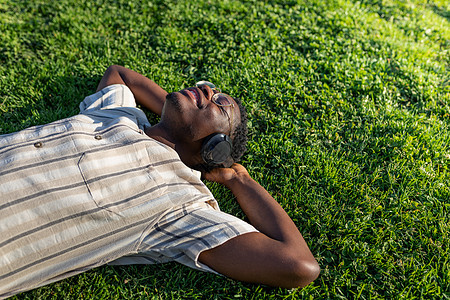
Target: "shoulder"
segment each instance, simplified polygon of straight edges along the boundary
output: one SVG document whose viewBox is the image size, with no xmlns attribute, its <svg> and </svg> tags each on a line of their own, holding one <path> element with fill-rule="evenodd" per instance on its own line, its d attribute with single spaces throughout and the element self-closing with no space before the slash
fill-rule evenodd
<svg viewBox="0 0 450 300">
<path fill-rule="evenodd" d="M 136 107 L 136 104 L 133 93 L 131 91 L 126 85 L 120 84 L 114 84 L 110 85 L 95 93 L 86 97 L 80 104 L 80 114 L 87 110 L 96 109 L 101 109 L 119 107 Z"/>
</svg>

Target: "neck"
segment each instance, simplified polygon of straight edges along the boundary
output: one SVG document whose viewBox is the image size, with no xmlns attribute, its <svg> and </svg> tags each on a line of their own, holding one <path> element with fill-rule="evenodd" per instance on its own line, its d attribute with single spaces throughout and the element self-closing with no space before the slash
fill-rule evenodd
<svg viewBox="0 0 450 300">
<path fill-rule="evenodd" d="M 157 124 L 153 126 L 149 127 L 147 127 L 144 131 L 146 135 L 174 149 L 176 144 L 174 140 L 167 133 L 162 127 L 160 123 Z"/>
</svg>

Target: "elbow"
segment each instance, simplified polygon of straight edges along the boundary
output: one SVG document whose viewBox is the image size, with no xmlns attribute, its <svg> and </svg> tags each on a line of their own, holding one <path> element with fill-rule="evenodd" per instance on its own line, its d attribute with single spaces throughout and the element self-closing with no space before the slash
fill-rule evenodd
<svg viewBox="0 0 450 300">
<path fill-rule="evenodd" d="M 312 259 L 313 260 L 299 261 L 295 267 L 293 279 L 294 286 L 295 288 L 300 287 L 300 288 L 304 287 L 308 285 L 318 278 L 320 271 L 320 267 L 316 260 Z"/>
<path fill-rule="evenodd" d="M 119 69 L 122 67 L 118 65 L 111 65 L 106 69 L 105 74 L 110 73 L 119 73 Z"/>
<path fill-rule="evenodd" d="M 110 65 L 107 69 L 108 71 L 108 69 L 112 70 L 117 69 L 121 67 L 120 65 L 112 64 L 114 65 Z"/>
<path fill-rule="evenodd" d="M 285 283 L 283 287 L 288 288 L 301 288 L 306 286 L 313 282 L 319 276 L 320 272 L 320 267 L 316 260 L 313 257 L 305 259 L 306 258 L 298 258 L 288 259 L 288 262 L 286 272 Z"/>
<path fill-rule="evenodd" d="M 121 76 L 121 73 L 124 69 L 124 67 L 119 65 L 111 65 L 106 69 L 105 74 L 105 75 L 112 76 L 117 76 L 117 75 Z"/>
</svg>

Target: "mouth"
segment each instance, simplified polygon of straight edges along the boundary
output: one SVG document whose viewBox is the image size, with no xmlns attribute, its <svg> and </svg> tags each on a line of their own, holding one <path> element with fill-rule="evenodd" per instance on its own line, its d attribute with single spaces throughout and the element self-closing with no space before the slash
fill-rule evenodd
<svg viewBox="0 0 450 300">
<path fill-rule="evenodd" d="M 198 105 L 199 97 L 200 99 L 198 92 L 194 90 L 190 89 L 186 89 L 181 92 L 190 98 L 196 105 Z"/>
<path fill-rule="evenodd" d="M 204 91 L 198 88 L 189 88 L 185 90 L 190 99 L 192 99 L 195 104 L 200 108 L 202 107 L 202 93 L 207 99 L 207 96 Z"/>
</svg>

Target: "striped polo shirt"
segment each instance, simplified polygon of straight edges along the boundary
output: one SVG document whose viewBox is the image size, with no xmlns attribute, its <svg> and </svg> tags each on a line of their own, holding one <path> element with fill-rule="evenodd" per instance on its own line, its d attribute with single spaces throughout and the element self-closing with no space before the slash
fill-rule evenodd
<svg viewBox="0 0 450 300">
<path fill-rule="evenodd" d="M 84 99 L 80 106 L 80 114 L 66 119 L 0 136 L 0 297 L 8 296 L 62 279 L 110 262 L 118 264 L 141 263 L 147 252 L 154 262 L 158 262 L 156 258 L 164 255 L 151 248 L 157 241 L 160 246 L 164 239 L 160 234 L 165 231 L 166 243 L 176 243 L 184 238 L 180 228 L 184 226 L 192 227 L 195 222 L 187 221 L 176 211 L 184 211 L 184 216 L 190 215 L 186 208 L 197 210 L 191 203 L 202 203 L 217 208 L 214 197 L 200 179 L 199 173 L 185 166 L 173 149 L 145 135 L 143 129 L 150 125 L 144 113 L 138 109 L 131 91 L 125 85 L 112 85 Z M 217 246 L 232 237 L 255 230 L 251 225 L 223 214 L 218 217 L 215 226 L 222 226 L 220 230 L 207 230 L 198 237 L 194 234 L 200 230 L 190 228 L 185 240 L 198 240 L 202 243 L 189 246 L 196 249 L 189 259 L 180 254 L 171 254 L 168 246 L 163 247 L 167 253 L 159 262 L 173 260 L 197 260 L 200 251 Z M 223 232 L 223 236 L 209 243 L 207 236 L 217 235 L 217 231 Z M 198 212 L 197 220 L 204 223 L 210 219 L 208 213 L 202 217 Z M 177 222 L 182 225 L 172 226 L 170 222 Z M 201 268 L 197 261 L 191 265 Z M 199 211 L 209 211 L 204 207 Z M 222 223 L 232 224 L 225 227 Z"/>
</svg>

